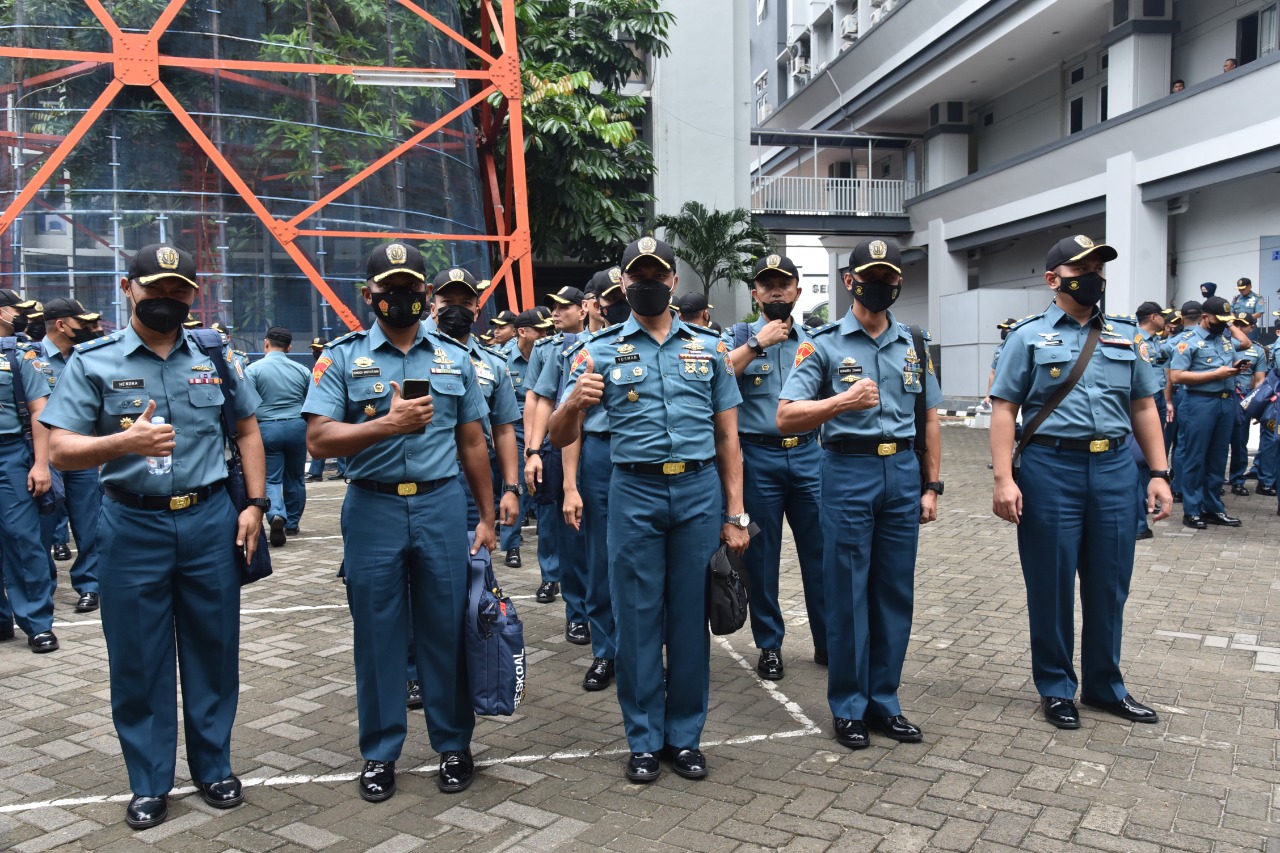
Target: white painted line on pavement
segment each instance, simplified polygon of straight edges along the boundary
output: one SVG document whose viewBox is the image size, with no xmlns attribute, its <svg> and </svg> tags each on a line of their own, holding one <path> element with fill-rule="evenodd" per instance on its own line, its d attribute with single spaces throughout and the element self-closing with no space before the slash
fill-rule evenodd
<svg viewBox="0 0 1280 853">
<path fill-rule="evenodd" d="M 798 704 L 792 701 L 780 691 L 774 683 L 761 678 L 757 675 L 754 669 L 740 654 L 736 652 L 724 637 L 716 637 L 717 641 L 726 652 L 754 676 L 759 685 L 766 689 L 775 700 L 779 702 L 791 717 L 804 728 L 803 734 L 818 734 L 822 731 L 806 716 Z"/>
</svg>

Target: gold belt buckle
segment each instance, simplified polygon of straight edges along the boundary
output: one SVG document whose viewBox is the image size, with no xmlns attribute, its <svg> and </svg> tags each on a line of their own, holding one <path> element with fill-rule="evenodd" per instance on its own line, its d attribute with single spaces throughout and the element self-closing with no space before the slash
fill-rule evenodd
<svg viewBox="0 0 1280 853">
<path fill-rule="evenodd" d="M 1221 397 L 1222 399 L 1226 399 L 1230 396 L 1228 392 L 1221 392 Z"/>
<path fill-rule="evenodd" d="M 1111 443 L 1109 439 L 1101 439 L 1099 440 L 1091 440 L 1089 444 L 1089 452 L 1094 453 L 1106 452 L 1111 449 Z"/>
<path fill-rule="evenodd" d="M 895 442 L 885 442 L 887 443 L 882 443 L 877 446 L 877 455 L 883 457 L 895 455 L 898 451 L 898 444 Z"/>
<path fill-rule="evenodd" d="M 193 495 L 189 494 L 170 496 L 169 509 L 172 511 L 184 510 L 189 508 L 193 503 Z"/>
<path fill-rule="evenodd" d="M 408 483 L 398 483 L 396 489 L 396 493 L 400 496 L 411 496 L 416 495 L 418 491 L 418 487 L 417 483 L 412 482 Z"/>
<path fill-rule="evenodd" d="M 676 475 L 684 473 L 686 469 L 686 462 L 668 462 L 663 464 L 662 471 L 663 475 Z"/>
<path fill-rule="evenodd" d="M 799 437 L 787 437 L 782 440 L 782 447 L 785 449 L 791 449 L 798 446 L 800 442 Z"/>
</svg>

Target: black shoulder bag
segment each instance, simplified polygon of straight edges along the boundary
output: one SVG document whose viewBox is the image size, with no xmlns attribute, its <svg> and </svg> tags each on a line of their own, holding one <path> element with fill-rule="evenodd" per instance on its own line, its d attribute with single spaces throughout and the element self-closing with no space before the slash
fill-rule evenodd
<svg viewBox="0 0 1280 853">
<path fill-rule="evenodd" d="M 1019 467 L 1021 455 L 1039 428 L 1068 395 L 1085 372 L 1101 335 L 1100 326 L 1094 322 L 1079 355 L 1068 376 L 1046 403 L 1041 407 L 1029 424 L 1024 425 L 1021 438 L 1013 454 L 1013 464 L 1015 475 Z"/>
<path fill-rule="evenodd" d="M 708 566 L 708 584 L 706 602 L 708 623 L 711 633 L 718 636 L 734 633 L 745 624 L 748 614 L 749 581 L 742 558 L 722 543 L 710 559 Z M 753 521 L 747 528 L 748 536 L 754 538 L 759 532 L 759 527 Z"/>
<path fill-rule="evenodd" d="M 207 329 L 190 330 L 202 352 L 212 360 L 224 387 L 224 399 L 221 411 L 225 440 L 231 454 L 227 462 L 228 475 L 225 488 L 238 514 L 247 507 L 247 492 L 243 470 L 243 465 L 229 390 L 230 379 L 221 338 L 215 330 Z M 251 560 L 246 561 L 243 550 L 239 548 L 235 549 L 236 558 L 240 571 L 242 587 L 273 574 L 265 525 L 260 528 L 257 548 Z"/>
<path fill-rule="evenodd" d="M 924 346 L 923 330 L 919 327 L 912 325 L 909 329 L 914 350 L 926 368 L 921 374 L 920 391 L 916 396 L 914 413 L 915 429 L 916 429 L 913 449 L 918 461 L 922 496 L 927 478 L 926 470 L 927 442 L 926 385 L 927 366 L 929 357 Z"/>
</svg>

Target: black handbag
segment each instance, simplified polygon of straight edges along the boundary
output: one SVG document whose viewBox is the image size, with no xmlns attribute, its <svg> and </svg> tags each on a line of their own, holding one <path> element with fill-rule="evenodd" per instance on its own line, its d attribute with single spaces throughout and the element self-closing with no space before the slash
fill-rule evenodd
<svg viewBox="0 0 1280 853">
<path fill-rule="evenodd" d="M 711 633 L 717 636 L 731 634 L 743 627 L 748 617 L 749 582 L 742 558 L 722 543 L 712 556 L 708 565 L 707 618 Z M 754 537 L 760 530 L 753 522 L 747 529 L 749 536 Z"/>
<path fill-rule="evenodd" d="M 244 478 L 242 457 L 237 442 L 238 436 L 229 396 L 224 390 L 222 413 L 224 437 L 230 451 L 230 457 L 227 461 L 228 476 L 226 482 L 226 490 L 238 514 L 247 507 L 247 492 Z M 260 527 L 257 547 L 251 560 L 246 560 L 243 549 L 235 548 L 236 561 L 240 571 L 241 586 L 246 585 L 269 576 L 273 573 L 265 525 Z M 219 333 L 210 329 L 196 329 L 191 331 L 201 350 L 212 360 L 224 386 L 228 386 L 230 382 L 224 349 Z"/>
</svg>

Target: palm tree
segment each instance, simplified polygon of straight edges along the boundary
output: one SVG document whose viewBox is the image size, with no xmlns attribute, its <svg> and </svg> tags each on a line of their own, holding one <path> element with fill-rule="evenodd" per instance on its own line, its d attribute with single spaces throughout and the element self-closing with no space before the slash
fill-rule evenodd
<svg viewBox="0 0 1280 853">
<path fill-rule="evenodd" d="M 668 242 L 672 244 L 675 255 L 689 267 L 700 280 L 704 295 L 708 295 L 712 286 L 721 279 L 730 282 L 749 280 L 754 259 L 773 252 L 776 244 L 771 234 L 754 222 L 751 212 L 741 207 L 728 211 L 712 211 L 698 201 L 687 201 L 676 215 L 660 215 L 654 219 L 655 226 L 663 228 Z"/>
</svg>

